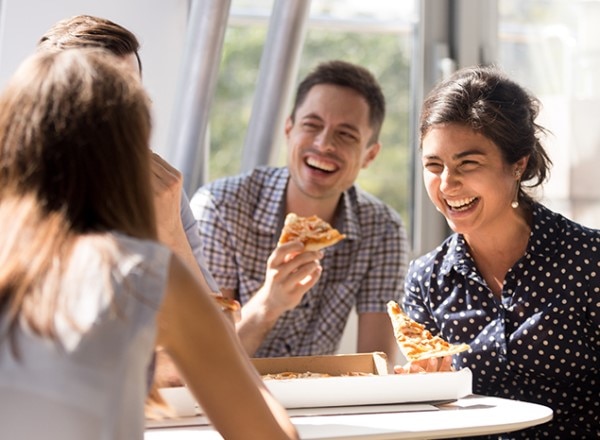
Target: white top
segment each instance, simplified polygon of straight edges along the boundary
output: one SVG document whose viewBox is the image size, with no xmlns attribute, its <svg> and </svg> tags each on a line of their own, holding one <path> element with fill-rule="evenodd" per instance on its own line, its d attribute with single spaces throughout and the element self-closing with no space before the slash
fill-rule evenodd
<svg viewBox="0 0 600 440">
<path fill-rule="evenodd" d="M 155 318 L 164 293 L 170 253 L 166 248 L 152 242 L 139 240 L 113 233 L 118 249 L 99 248 L 91 239 L 82 239 L 77 245 L 63 284 L 61 298 L 77 322 L 71 323 L 62 314 L 55 319 L 59 343 L 35 336 L 26 328 L 19 328 L 16 340 L 20 358 L 14 359 L 7 339 L 0 341 L 0 423 L 2 438 L 59 440 L 129 440 L 142 438 L 144 427 L 144 402 L 147 389 L 146 373 L 154 346 L 156 329 Z M 108 251 L 116 256 L 116 262 L 109 278 L 114 290 L 114 301 L 103 288 L 100 256 Z"/>
</svg>

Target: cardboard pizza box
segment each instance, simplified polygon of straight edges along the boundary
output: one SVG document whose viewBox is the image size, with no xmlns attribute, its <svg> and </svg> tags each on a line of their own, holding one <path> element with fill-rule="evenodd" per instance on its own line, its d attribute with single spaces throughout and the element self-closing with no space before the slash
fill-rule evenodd
<svg viewBox="0 0 600 440">
<path fill-rule="evenodd" d="M 265 384 L 282 405 L 290 409 L 340 407 L 375 405 L 430 403 L 455 400 L 472 394 L 472 372 L 467 368 L 458 371 L 448 372 L 405 374 L 388 374 L 386 358 L 385 353 L 360 354 L 251 359 L 260 375 L 274 374 L 284 372 L 303 372 L 326 373 L 332 377 L 317 377 L 286 379 L 273 379 L 265 380 Z M 160 389 L 163 396 L 180 417 L 200 415 L 202 410 L 186 387 Z M 370 374 L 363 376 L 340 376 L 350 372 L 357 372 Z"/>
<path fill-rule="evenodd" d="M 260 375 L 275 374 L 286 372 L 299 373 L 303 373 L 307 372 L 328 374 L 332 376 L 341 376 L 350 373 L 360 373 L 378 375 L 388 375 L 387 356 L 384 352 L 374 352 L 372 353 L 346 354 L 334 355 L 288 357 L 264 358 L 253 358 L 252 362 Z"/>
<path fill-rule="evenodd" d="M 350 406 L 427 403 L 431 404 L 455 400 L 472 394 L 472 372 L 466 368 L 458 371 L 451 372 L 375 375 L 371 376 L 307 378 L 278 380 L 265 380 L 265 384 L 278 401 L 287 409 L 296 408 L 343 407 Z"/>
</svg>

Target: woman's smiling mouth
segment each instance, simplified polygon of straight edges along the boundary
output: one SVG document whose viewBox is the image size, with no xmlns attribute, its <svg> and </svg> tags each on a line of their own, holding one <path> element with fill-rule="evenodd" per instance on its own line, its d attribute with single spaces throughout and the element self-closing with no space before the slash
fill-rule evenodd
<svg viewBox="0 0 600 440">
<path fill-rule="evenodd" d="M 467 210 L 473 206 L 479 199 L 478 197 L 472 197 L 470 198 L 466 198 L 455 200 L 449 201 L 451 200 L 445 200 L 447 206 L 453 211 L 463 211 Z"/>
</svg>

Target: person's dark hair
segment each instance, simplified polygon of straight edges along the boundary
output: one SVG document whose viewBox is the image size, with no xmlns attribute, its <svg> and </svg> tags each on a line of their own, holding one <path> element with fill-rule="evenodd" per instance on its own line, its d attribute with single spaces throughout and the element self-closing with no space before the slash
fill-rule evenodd
<svg viewBox="0 0 600 440">
<path fill-rule="evenodd" d="M 309 92 L 314 86 L 322 84 L 328 84 L 345 87 L 352 89 L 362 96 L 368 104 L 370 124 L 373 134 L 369 144 L 377 143 L 385 115 L 385 99 L 383 93 L 379 84 L 371 72 L 365 68 L 348 62 L 338 60 L 334 60 L 320 64 L 302 80 L 297 89 L 295 98 L 290 118 L 294 121 L 297 108 L 302 105 Z"/>
<path fill-rule="evenodd" d="M 118 56 L 125 56 L 135 54 L 141 74 L 142 66 L 139 55 L 140 43 L 134 34 L 125 28 L 107 19 L 88 15 L 78 15 L 73 17 L 61 20 L 54 24 L 40 39 L 38 43 L 38 50 L 61 50 L 73 48 L 100 48 L 105 49 Z"/>
<path fill-rule="evenodd" d="M 525 156 L 529 156 L 527 166 L 523 173 L 522 181 L 527 182 L 527 186 L 531 188 L 541 185 L 549 175 L 551 161 L 540 141 L 541 137 L 546 134 L 547 130 L 535 122 L 539 112 L 540 101 L 525 89 L 510 79 L 499 68 L 488 66 L 475 66 L 459 70 L 446 80 L 439 83 L 428 95 L 424 101 L 420 119 L 420 136 L 422 140 L 429 131 L 439 125 L 455 123 L 464 125 L 492 140 L 499 148 L 507 164 L 513 164 Z M 520 197 L 531 202 L 531 197 L 520 188 Z"/>
</svg>

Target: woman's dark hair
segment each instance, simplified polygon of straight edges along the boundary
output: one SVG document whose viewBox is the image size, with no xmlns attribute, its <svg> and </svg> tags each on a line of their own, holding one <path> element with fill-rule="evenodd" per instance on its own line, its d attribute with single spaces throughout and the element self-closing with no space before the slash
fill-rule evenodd
<svg viewBox="0 0 600 440">
<path fill-rule="evenodd" d="M 509 164 L 513 164 L 523 157 L 529 157 L 522 179 L 531 188 L 541 185 L 548 178 L 551 161 L 539 140 L 548 131 L 535 122 L 539 112 L 540 101 L 525 89 L 510 79 L 499 68 L 487 66 L 475 66 L 459 70 L 446 80 L 438 84 L 428 95 L 423 104 L 420 121 L 420 133 L 421 141 L 431 129 L 444 124 L 462 124 L 481 134 L 494 142 L 499 148 L 505 161 Z M 520 188 L 520 196 L 531 203 L 531 197 Z"/>
</svg>

